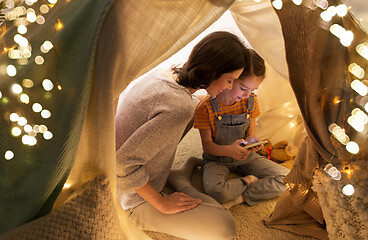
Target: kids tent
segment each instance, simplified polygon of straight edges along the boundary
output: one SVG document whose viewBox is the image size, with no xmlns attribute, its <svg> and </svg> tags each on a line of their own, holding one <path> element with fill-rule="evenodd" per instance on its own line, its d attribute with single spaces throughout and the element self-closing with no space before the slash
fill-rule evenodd
<svg viewBox="0 0 368 240">
<path fill-rule="evenodd" d="M 264 221 L 268 226 L 318 238 L 343 238 L 347 236 L 363 240 L 367 235 L 367 203 L 365 198 L 367 171 L 366 162 L 367 152 L 365 148 L 367 121 L 365 71 L 367 64 L 367 37 L 357 20 L 348 11 L 346 15 L 332 14 L 330 6 L 340 7 L 341 1 L 301 1 L 281 0 L 256 2 L 252 1 L 220 1 L 215 0 L 183 1 L 125 1 L 61 0 L 33 1 L 1 1 L 6 20 L 1 27 L 3 51 L 0 57 L 1 143 L 0 179 L 0 239 L 39 239 L 46 238 L 91 239 L 147 239 L 146 235 L 131 225 L 116 199 L 116 182 L 114 131 L 114 103 L 119 95 L 130 82 L 173 54 L 210 25 L 229 8 L 241 31 L 254 49 L 264 58 L 276 75 L 289 80 L 291 86 L 279 83 L 277 90 L 281 103 L 289 101 L 289 105 L 277 105 L 279 112 L 289 107 L 293 112 L 300 130 L 279 132 L 263 127 L 262 136 L 277 140 L 286 138 L 300 147 L 292 169 L 285 180 L 290 188 L 280 198 L 272 215 Z M 260 126 L 268 126 L 272 115 L 272 102 L 263 96 L 267 118 L 259 122 Z M 284 94 L 290 86 L 295 97 L 285 101 Z M 327 173 L 324 169 L 329 162 L 335 167 Z M 346 186 L 353 186 L 354 193 L 343 191 Z"/>
</svg>

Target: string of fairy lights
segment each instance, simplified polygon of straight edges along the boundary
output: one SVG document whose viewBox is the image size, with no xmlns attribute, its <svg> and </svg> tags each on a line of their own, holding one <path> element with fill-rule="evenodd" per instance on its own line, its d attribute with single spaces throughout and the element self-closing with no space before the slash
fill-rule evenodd
<svg viewBox="0 0 368 240">
<path fill-rule="evenodd" d="M 5 21 L 8 23 L 12 22 L 14 26 L 17 30 L 13 38 L 13 43 L 9 46 L 3 46 L 2 55 L 7 55 L 11 64 L 0 66 L 0 74 L 6 74 L 13 82 L 6 91 L 0 91 L 0 100 L 4 103 L 8 103 L 10 98 L 8 95 L 14 95 L 18 98 L 19 102 L 31 108 L 33 113 L 38 114 L 44 119 L 49 119 L 52 115 L 51 111 L 43 107 L 42 103 L 33 101 L 27 93 L 39 82 L 28 78 L 20 79 L 17 77 L 18 69 L 22 66 L 32 64 L 40 65 L 44 64 L 45 60 L 43 55 L 48 53 L 53 47 L 52 41 L 46 40 L 39 46 L 35 46 L 27 39 L 28 27 L 33 24 L 43 25 L 46 21 L 46 17 L 50 10 L 57 4 L 57 0 L 50 0 L 39 2 L 38 7 L 34 7 L 38 0 L 5 0 L 0 2 L 3 8 L 1 12 L 5 12 Z M 6 116 L 11 123 L 11 127 L 10 131 L 12 136 L 20 139 L 23 144 L 31 147 L 36 145 L 41 135 L 45 140 L 49 140 L 53 138 L 53 134 L 45 124 L 39 123 L 33 123 L 29 121 L 29 117 L 21 114 L 20 112 L 12 112 Z M 44 78 L 41 82 L 44 91 L 49 92 L 54 89 L 54 84 L 52 80 Z M 15 150 L 7 149 L 4 155 L 5 160 L 9 161 L 15 158 Z M 56 31 L 61 30 L 63 26 L 59 19 L 54 26 Z M 4 25 L 0 29 L 1 36 L 8 30 Z M 62 89 L 61 85 L 55 84 L 58 90 Z M 39 47 L 39 51 L 35 49 Z"/>
<path fill-rule="evenodd" d="M 350 85 L 353 90 L 362 97 L 360 104 L 364 111 L 357 107 L 352 110 L 350 115 L 347 120 L 348 124 L 356 131 L 360 133 L 366 134 L 368 130 L 368 115 L 364 112 L 368 112 L 368 81 L 364 79 L 365 74 L 365 70 L 356 63 L 349 63 L 348 70 L 355 78 Z M 346 4 L 342 3 L 336 6 L 329 6 L 329 2 L 326 0 L 312 0 L 305 4 L 313 5 L 313 7 L 318 7 L 323 10 L 320 15 L 321 19 L 325 22 L 330 24 L 329 30 L 331 34 L 339 39 L 341 44 L 346 47 L 350 47 L 354 39 L 354 33 L 351 31 L 336 23 L 332 24 L 331 21 L 335 16 L 340 17 L 345 17 L 350 9 Z M 335 122 L 329 125 L 329 132 L 343 145 L 344 145 L 347 151 L 352 154 L 358 154 L 360 150 L 360 145 L 356 142 L 351 140 L 349 136 L 346 134 L 345 129 L 339 126 Z M 324 171 L 333 179 L 337 181 L 341 179 L 342 175 L 340 171 L 330 163 L 324 167 Z M 357 45 L 355 49 L 357 53 L 367 60 L 368 60 L 368 42 L 364 42 Z M 353 184 L 346 184 L 342 189 L 342 193 L 347 196 L 353 195 L 355 190 Z M 272 6 L 278 10 L 282 9 L 283 4 L 282 0 L 272 0 Z M 294 4 L 299 5 L 303 4 L 303 0 L 291 0 Z M 351 172 L 349 167 L 345 174 L 350 177 Z M 341 100 L 335 98 L 333 103 L 338 104 Z"/>
</svg>

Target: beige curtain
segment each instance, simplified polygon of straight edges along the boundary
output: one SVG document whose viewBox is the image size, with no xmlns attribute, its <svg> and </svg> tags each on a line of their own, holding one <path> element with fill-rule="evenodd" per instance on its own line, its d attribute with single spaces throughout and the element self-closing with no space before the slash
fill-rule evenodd
<svg viewBox="0 0 368 240">
<path fill-rule="evenodd" d="M 103 24 L 97 47 L 95 76 L 85 122 L 82 133 L 75 162 L 67 182 L 68 188 L 64 188 L 59 197 L 58 206 L 84 183 L 100 174 L 106 175 L 115 199 L 116 177 L 115 161 L 114 102 L 127 85 L 133 80 L 173 54 L 186 44 L 221 16 L 233 1 L 198 0 L 194 1 L 189 0 L 183 1 L 145 0 L 140 1 L 128 0 L 116 0 L 109 11 Z M 128 221 L 119 204 L 115 203 L 116 209 L 119 213 L 122 226 L 127 237 L 133 239 L 145 239 L 142 234 L 129 225 Z"/>
</svg>

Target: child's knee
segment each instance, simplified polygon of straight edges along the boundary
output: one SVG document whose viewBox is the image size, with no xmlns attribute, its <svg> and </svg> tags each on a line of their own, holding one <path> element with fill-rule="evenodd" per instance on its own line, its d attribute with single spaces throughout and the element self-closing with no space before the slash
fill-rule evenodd
<svg viewBox="0 0 368 240">
<path fill-rule="evenodd" d="M 216 184 L 211 184 L 205 183 L 204 186 L 205 193 L 209 195 L 215 199 L 219 202 L 222 203 L 228 200 L 227 197 L 226 190 L 225 192 L 225 187 L 226 183 L 224 182 L 219 182 Z"/>
</svg>

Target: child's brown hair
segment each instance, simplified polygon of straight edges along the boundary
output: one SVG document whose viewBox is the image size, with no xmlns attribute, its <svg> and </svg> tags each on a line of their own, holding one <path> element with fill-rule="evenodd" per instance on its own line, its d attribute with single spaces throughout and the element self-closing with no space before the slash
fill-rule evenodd
<svg viewBox="0 0 368 240">
<path fill-rule="evenodd" d="M 265 65 L 264 59 L 258 55 L 258 53 L 252 49 L 249 49 L 250 53 L 250 55 L 246 60 L 246 66 L 243 71 L 239 78 L 239 79 L 243 79 L 249 76 L 253 75 L 259 77 L 265 77 L 266 68 Z"/>
</svg>

